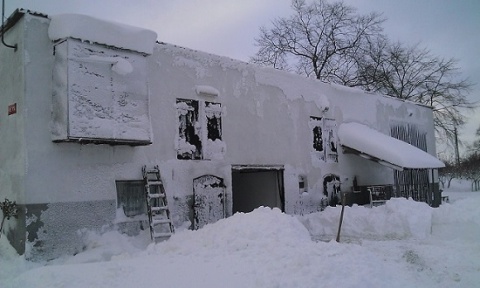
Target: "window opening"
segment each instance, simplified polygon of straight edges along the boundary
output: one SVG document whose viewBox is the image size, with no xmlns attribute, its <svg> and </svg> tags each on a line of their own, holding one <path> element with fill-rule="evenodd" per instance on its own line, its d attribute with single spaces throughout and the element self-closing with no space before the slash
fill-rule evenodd
<svg viewBox="0 0 480 288">
<path fill-rule="evenodd" d="M 146 214 L 147 210 L 146 208 L 145 191 L 144 192 L 145 185 L 143 180 L 125 180 L 120 181 L 116 181 L 117 199 L 117 209 L 122 209 L 126 217 L 133 217 L 139 215 Z"/>
<path fill-rule="evenodd" d="M 177 159 L 202 159 L 202 143 L 199 131 L 200 126 L 198 122 L 199 108 L 199 104 L 197 100 L 177 99 L 177 108 L 179 123 L 178 129 L 179 139 L 177 149 Z"/>
<path fill-rule="evenodd" d="M 206 102 L 205 103 L 205 112 L 207 120 L 207 138 L 210 140 L 214 141 L 218 139 L 218 140 L 222 140 L 221 119 L 222 110 L 221 105 L 220 103 Z"/>
<path fill-rule="evenodd" d="M 334 119 L 329 119 L 325 118 L 324 121 L 324 129 L 323 133 L 326 138 L 325 139 L 324 144 L 326 144 L 325 150 L 326 154 L 326 162 L 332 163 L 336 163 L 338 162 L 337 139 L 337 127 L 336 123 Z"/>
<path fill-rule="evenodd" d="M 314 157 L 320 160 L 325 161 L 324 141 L 323 138 L 323 119 L 320 117 L 310 117 L 309 126 L 312 132 L 312 136 L 313 144 L 312 142 L 313 154 L 316 156 Z"/>
<path fill-rule="evenodd" d="M 176 104 L 178 119 L 178 137 L 176 145 L 177 153 L 177 159 L 184 160 L 217 159 L 222 158 L 225 151 L 225 146 L 222 140 L 222 107 L 220 103 L 208 102 L 186 99 L 177 99 Z"/>
</svg>

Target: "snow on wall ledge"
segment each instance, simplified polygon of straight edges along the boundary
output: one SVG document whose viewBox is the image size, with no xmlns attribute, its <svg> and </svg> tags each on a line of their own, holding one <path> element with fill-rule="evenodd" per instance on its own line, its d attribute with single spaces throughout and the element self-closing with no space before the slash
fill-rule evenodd
<svg viewBox="0 0 480 288">
<path fill-rule="evenodd" d="M 152 54 L 157 35 L 154 31 L 135 27 L 118 23 L 110 22 L 85 15 L 73 14 L 62 14 L 52 16 L 48 32 L 49 38 L 53 41 L 64 38 L 74 38 L 97 43 L 148 54 Z"/>
</svg>

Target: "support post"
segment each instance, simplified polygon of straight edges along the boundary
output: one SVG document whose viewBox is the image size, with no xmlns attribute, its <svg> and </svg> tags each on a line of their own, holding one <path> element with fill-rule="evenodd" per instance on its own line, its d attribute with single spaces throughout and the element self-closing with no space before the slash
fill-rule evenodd
<svg viewBox="0 0 480 288">
<path fill-rule="evenodd" d="M 341 196 L 342 202 L 342 206 L 340 218 L 338 230 L 336 240 L 336 242 L 340 242 L 340 238 L 341 228 L 343 220 L 345 204 L 346 200 L 345 198 L 346 198 L 345 192 L 342 192 L 342 198 Z"/>
</svg>

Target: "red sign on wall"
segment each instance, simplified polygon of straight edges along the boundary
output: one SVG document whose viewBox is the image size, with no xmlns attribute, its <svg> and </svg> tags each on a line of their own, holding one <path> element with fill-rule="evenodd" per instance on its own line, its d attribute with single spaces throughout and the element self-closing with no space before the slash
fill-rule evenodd
<svg viewBox="0 0 480 288">
<path fill-rule="evenodd" d="M 8 115 L 16 114 L 17 110 L 17 106 L 15 102 L 14 104 L 9 105 L 8 108 Z"/>
</svg>

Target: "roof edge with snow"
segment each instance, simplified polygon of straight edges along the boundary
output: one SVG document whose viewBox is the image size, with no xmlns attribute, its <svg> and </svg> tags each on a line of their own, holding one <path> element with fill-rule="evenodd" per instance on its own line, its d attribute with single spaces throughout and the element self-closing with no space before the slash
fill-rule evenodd
<svg viewBox="0 0 480 288">
<path fill-rule="evenodd" d="M 113 22 L 98 19 L 90 16 L 77 14 L 61 14 L 51 16 L 51 20 L 48 32 L 49 38 L 54 41 L 65 38 L 74 38 L 82 40 L 115 47 L 123 49 L 135 51 L 152 55 L 157 36 L 156 32 L 150 30 Z"/>
<path fill-rule="evenodd" d="M 373 160 L 381 164 L 398 170 L 409 169 L 432 169 L 445 167 L 444 163 L 432 155 L 412 145 L 379 132 L 365 125 L 358 123 L 353 122 L 349 123 L 344 123 L 339 126 L 338 133 L 339 140 L 342 146 L 348 151 L 368 159 Z"/>
</svg>

